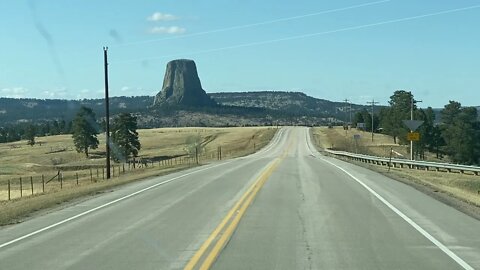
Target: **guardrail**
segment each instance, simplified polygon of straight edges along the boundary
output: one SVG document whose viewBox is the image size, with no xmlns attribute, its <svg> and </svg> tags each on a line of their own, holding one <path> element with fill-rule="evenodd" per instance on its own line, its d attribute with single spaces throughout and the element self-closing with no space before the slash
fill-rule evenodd
<svg viewBox="0 0 480 270">
<path fill-rule="evenodd" d="M 327 149 L 325 151 L 336 156 L 339 156 L 347 158 L 351 160 L 360 161 L 366 163 L 392 167 L 396 168 L 397 167 L 402 168 L 407 167 L 411 169 L 416 169 L 431 170 L 447 172 L 459 172 L 461 173 L 470 172 L 476 175 L 480 175 L 480 167 L 457 164 L 435 162 L 419 161 L 405 160 L 407 159 L 389 158 L 381 157 L 358 154 L 342 151 L 338 151 Z"/>
</svg>

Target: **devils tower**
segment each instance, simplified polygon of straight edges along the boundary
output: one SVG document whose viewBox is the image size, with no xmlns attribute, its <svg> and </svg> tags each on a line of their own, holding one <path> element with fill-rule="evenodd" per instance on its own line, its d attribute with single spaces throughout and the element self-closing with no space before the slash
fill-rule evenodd
<svg viewBox="0 0 480 270">
<path fill-rule="evenodd" d="M 170 61 L 167 65 L 162 89 L 155 97 L 153 106 L 174 105 L 180 105 L 197 107 L 210 106 L 216 105 L 216 102 L 208 96 L 202 88 L 197 72 L 196 64 L 193 60 L 183 59 Z"/>
</svg>

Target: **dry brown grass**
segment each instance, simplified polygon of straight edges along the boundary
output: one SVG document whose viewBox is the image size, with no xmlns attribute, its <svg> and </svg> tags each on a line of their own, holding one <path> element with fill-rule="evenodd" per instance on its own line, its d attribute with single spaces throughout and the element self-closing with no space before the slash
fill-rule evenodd
<svg viewBox="0 0 480 270">
<path fill-rule="evenodd" d="M 416 184 L 429 187 L 435 192 L 439 191 L 458 199 L 475 205 L 480 206 L 480 176 L 456 173 L 451 173 L 410 169 L 406 167 L 402 168 L 392 168 L 387 173 L 387 168 L 377 165 L 369 165 L 358 162 L 353 162 L 396 179 L 401 179 Z M 313 138 L 316 145 L 319 149 L 326 148 L 336 148 L 336 146 L 340 149 L 352 152 L 350 142 L 345 137 L 345 131 L 341 128 L 327 129 L 329 128 L 314 128 L 312 131 Z M 364 153 L 373 154 L 380 156 L 386 156 L 392 146 L 395 151 L 401 151 L 401 146 L 397 146 L 393 145 L 390 137 L 385 135 L 375 134 L 373 145 L 371 142 L 371 134 L 369 138 L 369 143 L 365 142 L 362 145 Z M 352 134 L 360 134 L 363 138 L 368 134 L 357 132 L 352 130 L 348 132 L 348 136 L 353 136 Z M 386 147 L 387 150 L 382 154 L 382 147 Z"/>
<path fill-rule="evenodd" d="M 115 164 L 114 181 L 103 181 L 102 167 L 105 162 L 103 144 L 104 136 L 98 136 L 102 147 L 92 152 L 91 158 L 86 158 L 84 154 L 74 151 L 72 139 L 69 135 L 64 135 L 38 138 L 42 145 L 27 146 L 25 141 L 12 143 L 0 144 L 0 200 L 0 205 L 2 209 L 0 216 L 0 224 L 6 224 L 33 211 L 86 195 L 110 187 L 155 175 L 165 174 L 175 170 L 184 169 L 196 165 L 194 159 L 186 155 L 186 141 L 188 137 L 199 134 L 202 139 L 205 150 L 200 156 L 200 164 L 204 164 L 217 159 L 217 148 L 221 146 L 223 159 L 247 155 L 265 146 L 271 140 L 277 129 L 266 127 L 249 127 L 245 128 L 167 128 L 161 129 L 139 130 L 139 135 L 142 145 L 140 156 L 145 159 L 153 159 L 157 161 L 145 168 L 138 168 L 134 170 L 123 164 Z M 45 182 L 57 174 L 59 168 L 62 172 L 64 181 L 60 182 L 57 178 L 45 185 L 45 194 L 43 191 L 41 178 L 43 174 Z M 8 201 L 7 183 L 10 179 L 12 201 Z M 20 177 L 22 177 L 22 192 L 24 197 L 20 199 Z M 30 177 L 33 177 L 33 195 L 31 188 Z M 89 168 L 93 168 L 91 176 Z M 55 165 L 51 160 L 56 160 Z M 77 175 L 79 180 L 77 184 Z"/>
<path fill-rule="evenodd" d="M 394 153 L 397 157 L 408 156 L 408 146 L 395 144 L 392 137 L 384 134 L 374 134 L 372 142 L 371 133 L 355 129 L 351 129 L 346 132 L 342 127 L 326 128 L 328 127 L 317 127 L 319 128 L 314 128 L 313 133 L 321 139 L 320 141 L 322 148 L 331 148 L 355 153 L 356 152 L 360 154 L 366 154 L 380 156 L 388 156 L 390 153 L 390 149 L 394 149 Z M 355 134 L 360 135 L 360 139 L 358 139 L 356 143 L 353 137 Z"/>
</svg>

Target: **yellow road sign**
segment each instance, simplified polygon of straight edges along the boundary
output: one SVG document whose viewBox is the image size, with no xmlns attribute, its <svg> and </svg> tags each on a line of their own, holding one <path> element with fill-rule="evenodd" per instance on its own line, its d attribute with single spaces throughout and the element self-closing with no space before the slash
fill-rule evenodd
<svg viewBox="0 0 480 270">
<path fill-rule="evenodd" d="M 411 132 L 407 133 L 407 140 L 410 141 L 419 141 L 420 139 L 420 133 L 418 132 Z"/>
</svg>

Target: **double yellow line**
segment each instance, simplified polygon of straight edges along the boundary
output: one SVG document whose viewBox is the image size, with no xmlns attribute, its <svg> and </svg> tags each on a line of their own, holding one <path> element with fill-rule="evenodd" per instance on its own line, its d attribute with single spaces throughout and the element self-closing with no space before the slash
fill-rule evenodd
<svg viewBox="0 0 480 270">
<path fill-rule="evenodd" d="M 227 214 L 221 222 L 209 236 L 199 249 L 190 260 L 187 264 L 184 269 L 189 270 L 197 269 L 204 270 L 210 269 L 224 247 L 233 234 L 244 214 L 258 192 L 274 171 L 285 157 L 287 150 L 281 157 L 277 158 L 270 163 L 262 172 L 256 180 L 242 196 L 239 200 Z"/>
</svg>

